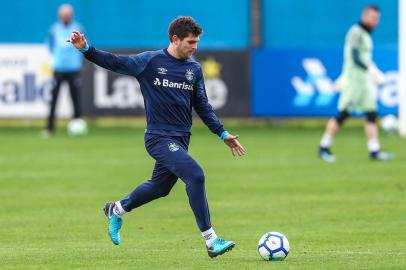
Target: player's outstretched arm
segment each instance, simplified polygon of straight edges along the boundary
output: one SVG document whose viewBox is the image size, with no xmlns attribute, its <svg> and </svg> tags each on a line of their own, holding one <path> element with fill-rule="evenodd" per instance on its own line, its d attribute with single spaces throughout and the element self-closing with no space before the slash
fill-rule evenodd
<svg viewBox="0 0 406 270">
<path fill-rule="evenodd" d="M 77 31 L 73 31 L 70 37 L 67 41 L 71 43 L 75 48 L 82 52 L 87 59 L 97 65 L 112 71 L 126 75 L 133 75 L 135 76 L 139 66 L 135 63 L 134 59 L 130 56 L 125 56 L 117 55 L 90 47 L 83 33 Z"/>
<path fill-rule="evenodd" d="M 238 155 L 238 156 L 242 156 L 245 154 L 245 150 L 243 146 L 241 145 L 237 139 L 239 138 L 239 135 L 226 134 L 228 135 L 224 136 L 224 140 L 225 144 L 229 147 L 233 155 L 233 156 Z"/>
</svg>

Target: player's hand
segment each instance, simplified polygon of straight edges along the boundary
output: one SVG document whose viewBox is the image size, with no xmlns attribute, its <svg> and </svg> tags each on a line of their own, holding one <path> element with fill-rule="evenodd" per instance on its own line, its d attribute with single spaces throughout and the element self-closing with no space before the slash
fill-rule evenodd
<svg viewBox="0 0 406 270">
<path fill-rule="evenodd" d="M 343 75 L 341 74 L 334 82 L 334 89 L 337 91 L 341 91 L 343 83 Z"/>
<path fill-rule="evenodd" d="M 233 135 L 229 134 L 231 135 L 226 136 L 224 140 L 224 141 L 230 148 L 233 155 L 233 156 L 238 155 L 238 156 L 242 156 L 245 154 L 245 150 L 241 144 L 237 140 L 239 136 L 237 135 Z"/>
<path fill-rule="evenodd" d="M 385 82 L 385 77 L 384 73 L 380 70 L 379 69 L 374 63 L 373 63 L 368 66 L 368 70 L 372 77 L 374 81 L 378 86 L 382 86 Z"/>
<path fill-rule="evenodd" d="M 85 48 L 87 44 L 87 41 L 84 35 L 84 34 L 81 33 L 77 31 L 73 31 L 70 37 L 67 41 L 68 42 L 72 43 L 72 44 L 75 48 L 80 49 Z"/>
</svg>

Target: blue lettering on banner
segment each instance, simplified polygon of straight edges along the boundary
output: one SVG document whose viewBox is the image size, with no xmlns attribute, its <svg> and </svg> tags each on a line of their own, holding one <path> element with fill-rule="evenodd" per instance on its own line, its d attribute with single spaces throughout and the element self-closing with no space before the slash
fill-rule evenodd
<svg viewBox="0 0 406 270">
<path fill-rule="evenodd" d="M 38 85 L 37 86 L 36 79 L 36 75 L 33 73 L 24 73 L 22 80 L 6 79 L 0 83 L 0 103 L 7 104 L 13 104 L 22 102 L 27 103 L 31 103 L 35 102 L 39 100 L 41 101 L 48 102 L 49 98 L 49 93 L 52 87 L 53 83 L 52 79 L 47 80 Z"/>
</svg>

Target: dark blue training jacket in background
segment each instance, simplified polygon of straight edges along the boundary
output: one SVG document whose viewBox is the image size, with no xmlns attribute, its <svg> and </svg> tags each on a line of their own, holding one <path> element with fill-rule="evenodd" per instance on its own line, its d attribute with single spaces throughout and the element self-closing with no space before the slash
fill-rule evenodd
<svg viewBox="0 0 406 270">
<path fill-rule="evenodd" d="M 145 106 L 147 127 L 147 133 L 156 134 L 164 134 L 174 136 L 178 136 L 189 135 L 192 124 L 192 107 L 211 131 L 219 136 L 225 130 L 222 124 L 218 119 L 208 101 L 205 89 L 203 74 L 199 63 L 192 59 L 181 60 L 175 58 L 168 53 L 167 49 L 155 51 L 148 51 L 136 55 L 126 56 L 120 56 L 99 50 L 91 46 L 84 54 L 88 60 L 102 67 L 115 72 L 136 77 L 140 84 Z"/>
</svg>

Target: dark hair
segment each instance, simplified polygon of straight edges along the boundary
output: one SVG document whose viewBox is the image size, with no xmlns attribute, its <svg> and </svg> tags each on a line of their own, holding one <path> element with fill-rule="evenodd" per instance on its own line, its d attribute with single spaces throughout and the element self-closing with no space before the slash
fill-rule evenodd
<svg viewBox="0 0 406 270">
<path fill-rule="evenodd" d="M 169 40 L 172 41 L 172 37 L 175 35 L 181 39 L 182 40 L 189 35 L 189 33 L 193 34 L 195 36 L 200 36 L 203 32 L 201 27 L 197 24 L 193 18 L 188 16 L 180 16 L 173 20 L 170 25 L 168 30 Z"/>
<path fill-rule="evenodd" d="M 380 12 L 380 10 L 378 6 L 374 4 L 369 4 L 365 6 L 364 10 L 371 9 L 377 12 Z"/>
</svg>

